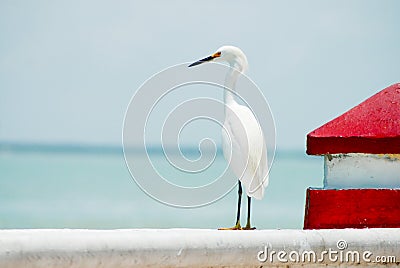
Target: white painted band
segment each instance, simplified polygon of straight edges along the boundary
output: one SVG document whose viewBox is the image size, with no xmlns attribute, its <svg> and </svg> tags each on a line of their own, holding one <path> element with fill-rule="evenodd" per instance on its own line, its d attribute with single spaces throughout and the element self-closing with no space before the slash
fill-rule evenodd
<svg viewBox="0 0 400 268">
<path fill-rule="evenodd" d="M 385 155 L 363 154 L 352 153 L 350 154 L 342 154 L 326 155 L 324 161 L 324 189 L 336 189 L 379 188 L 400 188 L 400 155 Z"/>
</svg>

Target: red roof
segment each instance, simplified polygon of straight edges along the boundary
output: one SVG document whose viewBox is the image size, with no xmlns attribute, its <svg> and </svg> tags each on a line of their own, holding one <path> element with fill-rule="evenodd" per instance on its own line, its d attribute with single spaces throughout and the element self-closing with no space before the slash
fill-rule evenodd
<svg viewBox="0 0 400 268">
<path fill-rule="evenodd" d="M 307 154 L 315 155 L 341 153 L 367 153 L 378 154 L 383 153 L 392 154 L 396 154 L 400 153 L 400 83 L 391 86 L 379 92 L 345 113 L 313 131 L 307 135 Z"/>
</svg>

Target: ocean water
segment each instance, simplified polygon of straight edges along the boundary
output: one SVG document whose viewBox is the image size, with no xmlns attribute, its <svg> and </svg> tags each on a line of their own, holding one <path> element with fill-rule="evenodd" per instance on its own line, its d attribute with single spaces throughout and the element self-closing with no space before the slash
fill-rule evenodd
<svg viewBox="0 0 400 268">
<path fill-rule="evenodd" d="M 126 166 L 122 150 L 101 148 L 88 150 L 65 148 L 49 149 L 39 147 L 19 148 L 2 147 L 0 151 L 0 229 L 21 228 L 90 228 L 103 229 L 126 228 L 210 228 L 229 227 L 234 225 L 236 215 L 237 193 L 236 188 L 221 199 L 209 205 L 198 208 L 178 208 L 165 205 L 155 200 L 142 191 L 132 178 Z M 263 200 L 252 201 L 252 224 L 259 229 L 289 228 L 293 229 L 302 228 L 303 224 L 306 187 L 318 187 L 322 185 L 323 169 L 323 158 L 308 156 L 302 151 L 277 151 L 270 175 L 270 182 Z M 165 159 L 162 153 L 155 151 L 150 154 L 154 161 L 162 163 Z M 215 162 L 218 166 L 225 163 L 222 155 L 217 154 Z M 242 204 L 242 222 L 245 224 L 246 208 L 244 200 Z M 138 154 L 135 159 L 139 164 L 147 156 Z"/>
</svg>

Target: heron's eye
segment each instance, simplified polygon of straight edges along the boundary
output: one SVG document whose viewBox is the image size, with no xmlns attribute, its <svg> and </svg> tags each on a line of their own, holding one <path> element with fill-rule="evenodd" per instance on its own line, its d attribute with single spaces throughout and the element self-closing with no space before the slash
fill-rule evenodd
<svg viewBox="0 0 400 268">
<path fill-rule="evenodd" d="M 212 57 L 215 58 L 216 58 L 221 56 L 221 52 L 217 52 L 213 54 Z"/>
</svg>

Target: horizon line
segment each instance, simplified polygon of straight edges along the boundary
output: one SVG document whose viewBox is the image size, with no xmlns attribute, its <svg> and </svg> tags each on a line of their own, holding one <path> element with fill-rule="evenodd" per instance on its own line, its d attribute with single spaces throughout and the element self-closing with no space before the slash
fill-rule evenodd
<svg viewBox="0 0 400 268">
<path fill-rule="evenodd" d="M 8 151 L 15 152 L 60 152 L 103 153 L 123 153 L 124 149 L 122 144 L 118 145 L 114 144 L 106 144 L 72 143 L 63 142 L 55 143 L 26 142 L 14 142 L 0 141 L 0 152 L 4 152 Z M 160 144 L 152 144 L 147 146 L 147 151 L 155 153 L 161 153 L 165 150 L 169 150 L 171 152 L 180 152 L 174 148 L 176 146 L 163 146 Z M 186 144 L 178 146 L 182 153 L 199 153 L 198 144 Z M 305 149 L 295 148 L 283 148 L 281 149 L 277 149 L 276 152 L 293 152 L 305 154 Z M 133 153 L 142 151 L 141 146 L 136 145 L 129 148 Z M 217 154 L 222 153 L 222 146 L 216 146 Z M 211 150 L 203 149 L 206 151 L 213 151 Z"/>
</svg>

